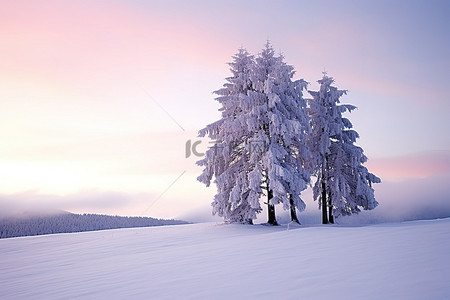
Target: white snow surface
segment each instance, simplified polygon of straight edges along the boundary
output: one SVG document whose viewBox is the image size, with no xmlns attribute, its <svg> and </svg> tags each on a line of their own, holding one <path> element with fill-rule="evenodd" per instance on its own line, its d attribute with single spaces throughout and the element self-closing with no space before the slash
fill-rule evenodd
<svg viewBox="0 0 450 300">
<path fill-rule="evenodd" d="M 312 226 L 271 227 L 260 225 L 233 225 L 212 223 L 103 231 L 14 238 L 0 240 L 0 299 L 252 299 L 450 299 L 450 219 L 441 219 L 354 227 L 320 225 Z"/>
</svg>

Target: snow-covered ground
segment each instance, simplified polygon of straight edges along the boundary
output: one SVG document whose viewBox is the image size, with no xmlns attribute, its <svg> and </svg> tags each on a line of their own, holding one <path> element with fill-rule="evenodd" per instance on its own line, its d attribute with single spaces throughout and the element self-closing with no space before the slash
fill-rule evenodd
<svg viewBox="0 0 450 300">
<path fill-rule="evenodd" d="M 442 219 L 355 227 L 333 226 L 291 227 L 288 231 L 286 226 L 275 227 L 216 224 L 212 223 L 104 231 L 15 238 L 0 240 L 0 299 L 68 299 L 75 298 L 98 299 L 450 299 L 450 219 Z"/>
</svg>

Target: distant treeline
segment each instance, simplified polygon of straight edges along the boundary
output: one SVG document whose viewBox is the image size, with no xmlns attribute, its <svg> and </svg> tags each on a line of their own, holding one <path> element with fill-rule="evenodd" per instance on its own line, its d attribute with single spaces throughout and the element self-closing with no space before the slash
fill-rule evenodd
<svg viewBox="0 0 450 300">
<path fill-rule="evenodd" d="M 173 220 L 157 219 L 149 217 L 129 217 L 89 214 L 82 214 L 62 213 L 62 214 L 43 216 L 15 217 L 8 217 L 0 218 L 0 238 L 6 238 L 24 236 L 28 236 L 59 233 L 66 233 L 112 229 L 123 228 L 144 227 L 170 225 L 187 224 L 187 222 L 178 220 Z"/>
</svg>

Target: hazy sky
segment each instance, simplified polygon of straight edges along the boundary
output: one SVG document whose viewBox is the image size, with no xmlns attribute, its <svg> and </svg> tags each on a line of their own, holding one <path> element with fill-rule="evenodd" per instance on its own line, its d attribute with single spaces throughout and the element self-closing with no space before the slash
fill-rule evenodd
<svg viewBox="0 0 450 300">
<path fill-rule="evenodd" d="M 376 186 L 377 199 L 385 208 L 394 203 L 428 203 L 436 207 L 450 201 L 446 184 L 431 184 L 437 182 L 450 182 L 450 83 L 450 1 L 221 1 L 54 1 L 2 1 L 0 17 L 0 208 L 4 211 L 37 206 L 87 212 L 164 217 L 186 216 L 200 210 L 208 214 L 215 187 L 207 189 L 195 180 L 202 170 L 195 166 L 196 156 L 185 158 L 186 140 L 195 141 L 197 131 L 220 116 L 212 91 L 219 89 L 230 74 L 226 64 L 241 45 L 256 55 L 268 39 L 297 71 L 296 78 L 305 78 L 314 90 L 323 71 L 335 78 L 337 87 L 350 91 L 342 100 L 359 107 L 349 117 L 362 138 L 358 141 L 370 160 L 367 166 L 385 182 Z M 411 190 L 425 191 L 432 188 L 430 197 L 410 197 Z M 204 140 L 198 149 L 207 149 L 208 141 Z M 316 210 L 317 204 L 308 202 L 309 209 Z"/>
</svg>

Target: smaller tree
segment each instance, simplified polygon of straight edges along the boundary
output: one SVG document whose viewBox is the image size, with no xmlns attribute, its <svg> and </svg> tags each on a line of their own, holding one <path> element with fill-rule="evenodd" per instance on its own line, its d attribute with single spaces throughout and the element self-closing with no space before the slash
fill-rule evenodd
<svg viewBox="0 0 450 300">
<path fill-rule="evenodd" d="M 375 208 L 378 204 L 375 199 L 372 184 L 382 182 L 379 178 L 369 172 L 363 164 L 367 161 L 367 157 L 363 154 L 363 149 L 354 144 L 359 136 L 357 132 L 352 129 L 353 125 L 348 119 L 342 116 L 343 113 L 352 111 L 357 107 L 346 104 L 340 104 L 340 97 L 345 94 L 346 90 L 339 90 L 331 84 L 335 81 L 324 74 L 323 78 L 319 80 L 320 88 L 319 92 L 310 91 L 313 98 L 310 103 L 310 112 L 313 131 L 310 140 L 314 155 L 313 164 L 314 174 L 318 177 L 313 189 L 314 199 L 319 201 L 319 206 L 322 210 L 322 223 L 333 223 L 335 217 L 357 213 L 362 209 L 366 210 Z"/>
<path fill-rule="evenodd" d="M 363 149 L 357 146 L 349 139 L 344 138 L 341 140 L 333 141 L 331 147 L 331 153 L 329 157 L 329 170 L 327 188 L 330 194 L 329 205 L 329 213 L 332 222 L 335 216 L 336 217 L 359 213 L 361 209 L 368 210 L 374 209 L 378 204 L 374 196 L 374 190 L 371 183 L 380 183 L 381 179 L 369 172 L 363 164 L 367 161 L 367 157 L 363 153 Z M 343 131 L 343 136 L 347 133 L 356 137 L 357 133 L 349 128 Z"/>
</svg>

